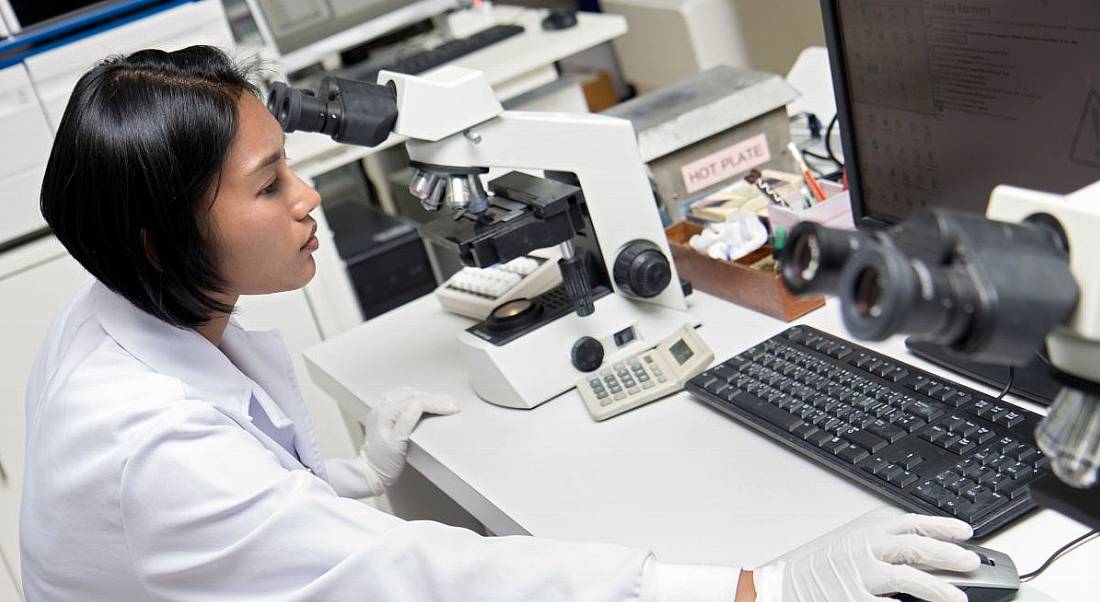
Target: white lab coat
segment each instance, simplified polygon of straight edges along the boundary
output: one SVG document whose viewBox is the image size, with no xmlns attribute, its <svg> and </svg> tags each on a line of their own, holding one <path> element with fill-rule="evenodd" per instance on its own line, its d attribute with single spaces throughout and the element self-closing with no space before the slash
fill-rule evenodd
<svg viewBox="0 0 1100 602">
<path fill-rule="evenodd" d="M 94 281 L 80 291 L 55 324 L 34 366 L 27 392 L 27 448 L 21 526 L 24 589 L 30 601 L 297 601 L 301 600 L 612 601 L 679 597 L 648 592 L 677 590 L 668 583 L 700 585 L 731 600 L 736 571 L 727 568 L 692 574 L 651 560 L 647 551 L 609 545 L 568 543 L 525 537 L 484 538 L 472 532 L 431 522 L 405 522 L 358 501 L 340 497 L 340 490 L 362 490 L 361 484 L 330 481 L 284 345 L 276 332 L 248 332 L 231 322 L 219 351 L 194 331 L 175 328 L 143 312 L 101 284 Z M 277 426 L 292 420 L 298 459 L 251 423 L 247 409 L 254 394 Z M 655 587 L 653 576 L 659 573 L 674 577 Z"/>
</svg>

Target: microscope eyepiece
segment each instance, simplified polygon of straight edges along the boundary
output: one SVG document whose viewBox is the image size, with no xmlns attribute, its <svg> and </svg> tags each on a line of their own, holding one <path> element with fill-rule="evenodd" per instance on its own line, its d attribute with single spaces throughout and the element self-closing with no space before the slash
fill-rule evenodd
<svg viewBox="0 0 1100 602">
<path fill-rule="evenodd" d="M 379 85 L 338 78 L 326 77 L 321 82 L 318 95 L 311 90 L 293 88 L 282 82 L 275 82 L 266 102 L 268 108 L 285 132 L 303 131 L 323 133 L 332 137 L 335 141 L 364 146 L 376 146 L 385 140 L 391 133 L 397 117 L 396 92 L 392 85 Z"/>
<path fill-rule="evenodd" d="M 1049 224 L 1006 224 L 967 214 L 937 211 L 915 216 L 889 230 L 872 234 L 832 229 L 804 222 L 795 227 L 780 257 L 784 284 L 795 294 L 816 293 L 834 294 L 840 299 L 845 326 L 857 339 L 880 340 L 896 334 L 909 334 L 987 363 L 1020 363 L 1028 360 L 1050 330 L 1067 317 L 1075 305 L 1078 291 L 1065 258 L 1065 246 L 1057 243 Z M 1025 287 L 1019 286 L 1018 273 L 1034 274 L 1036 281 Z"/>
</svg>

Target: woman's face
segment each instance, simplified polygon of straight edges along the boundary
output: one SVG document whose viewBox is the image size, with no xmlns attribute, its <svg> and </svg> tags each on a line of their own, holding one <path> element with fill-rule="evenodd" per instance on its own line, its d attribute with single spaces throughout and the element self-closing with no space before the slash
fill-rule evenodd
<svg viewBox="0 0 1100 602">
<path fill-rule="evenodd" d="M 284 132 L 259 99 L 245 92 L 238 103 L 239 128 L 223 166 L 219 187 L 209 214 L 207 238 L 217 273 L 224 279 L 232 295 L 264 294 L 298 289 L 310 281 L 316 270 L 312 254 L 317 248 L 316 221 L 308 215 L 321 202 L 318 193 L 289 169 L 284 150 Z"/>
</svg>

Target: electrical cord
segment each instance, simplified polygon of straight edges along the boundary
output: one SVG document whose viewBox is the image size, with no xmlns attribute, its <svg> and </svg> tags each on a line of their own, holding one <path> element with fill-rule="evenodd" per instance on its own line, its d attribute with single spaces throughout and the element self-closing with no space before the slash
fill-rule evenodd
<svg viewBox="0 0 1100 602">
<path fill-rule="evenodd" d="M 1100 531 L 1096 530 L 1092 530 L 1066 544 L 1053 553 L 1039 568 L 1031 572 L 1020 575 L 1020 580 L 1023 582 L 1031 581 L 1042 573 L 1064 554 L 1070 551 L 1075 547 L 1083 544 L 1098 535 Z"/>
<path fill-rule="evenodd" d="M 1003 390 L 999 394 L 996 398 L 997 402 L 1003 400 L 1011 388 L 1013 383 L 1015 374 L 1015 370 L 1014 366 L 1009 366 L 1009 375 L 1008 380 Z"/>
<path fill-rule="evenodd" d="M 832 138 L 832 132 L 838 121 L 839 113 L 836 113 L 830 121 L 826 129 L 824 137 L 826 151 L 829 159 L 835 163 L 839 168 L 843 169 L 845 166 L 843 162 L 836 155 L 832 148 L 831 140 Z"/>
</svg>

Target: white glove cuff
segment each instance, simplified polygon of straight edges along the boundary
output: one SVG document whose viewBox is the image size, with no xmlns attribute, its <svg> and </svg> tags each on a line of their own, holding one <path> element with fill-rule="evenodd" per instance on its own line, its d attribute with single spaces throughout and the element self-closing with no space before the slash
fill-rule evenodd
<svg viewBox="0 0 1100 602">
<path fill-rule="evenodd" d="M 651 556 L 646 562 L 643 568 L 640 601 L 648 602 L 731 602 L 736 595 L 740 572 L 739 568 L 709 565 L 673 564 L 660 562 Z"/>
<path fill-rule="evenodd" d="M 756 595 L 756 602 L 781 602 L 785 562 L 778 561 L 753 569 L 753 582 Z"/>
</svg>

